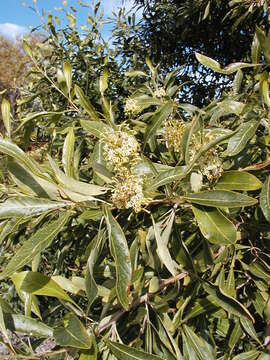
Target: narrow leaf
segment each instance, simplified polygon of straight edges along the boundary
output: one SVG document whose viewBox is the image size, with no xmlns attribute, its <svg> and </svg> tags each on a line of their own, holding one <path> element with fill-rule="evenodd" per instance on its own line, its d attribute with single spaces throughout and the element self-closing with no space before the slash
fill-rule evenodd
<svg viewBox="0 0 270 360">
<path fill-rule="evenodd" d="M 111 351 L 117 358 L 119 360 L 159 360 L 163 359 L 158 356 L 147 353 L 141 350 L 137 350 L 136 348 L 127 346 L 125 345 L 110 341 L 107 341 L 106 344 Z"/>
<path fill-rule="evenodd" d="M 257 200 L 246 195 L 226 190 L 214 190 L 212 191 L 205 191 L 193 194 L 187 194 L 184 199 L 192 203 L 193 203 L 205 206 L 222 208 L 220 207 L 235 208 L 240 207 L 251 206 L 257 203 Z"/>
<path fill-rule="evenodd" d="M 260 206 L 263 213 L 267 221 L 270 222 L 270 176 L 268 176 L 268 177 L 264 183 L 263 187 L 261 191 L 260 198 Z"/>
<path fill-rule="evenodd" d="M 11 119 L 10 104 L 8 100 L 4 98 L 2 101 L 1 106 L 2 117 L 4 124 L 5 127 L 9 138 L 11 134 Z"/>
<path fill-rule="evenodd" d="M 145 134 L 145 144 L 153 137 L 158 129 L 162 124 L 169 116 L 172 112 L 174 107 L 174 103 L 170 101 L 168 101 L 157 110 L 152 117 L 152 119 L 151 123 L 147 128 Z"/>
<path fill-rule="evenodd" d="M 229 75 L 235 72 L 240 69 L 245 68 L 251 67 L 258 66 L 257 64 L 251 64 L 239 62 L 234 63 L 227 66 L 223 68 L 221 66 L 218 62 L 204 55 L 197 53 L 195 53 L 197 60 L 203 65 L 208 67 L 212 70 L 218 73 Z"/>
<path fill-rule="evenodd" d="M 248 319 L 254 323 L 254 319 L 248 310 L 237 300 L 230 296 L 226 294 L 217 286 L 210 283 L 203 282 L 203 286 L 204 290 L 209 294 L 213 296 L 214 302 L 214 303 L 218 305 L 228 312 L 229 313 L 235 315 L 239 317 L 244 317 Z"/>
<path fill-rule="evenodd" d="M 69 217 L 71 213 L 67 213 L 61 214 L 58 219 L 49 223 L 46 223 L 31 236 L 28 240 L 24 242 L 20 249 L 16 252 L 2 273 L 0 273 L 0 279 L 10 276 L 15 272 L 31 261 L 36 255 L 40 253 L 49 246 L 54 239 L 63 228 Z"/>
<path fill-rule="evenodd" d="M 124 309 L 128 310 L 129 306 L 128 296 L 131 283 L 132 270 L 131 265 L 130 256 L 127 242 L 124 234 L 120 226 L 113 216 L 108 208 L 106 206 L 105 210 L 105 214 L 107 225 L 110 243 L 111 252 L 115 262 L 116 272 L 116 291 L 119 301 L 124 308 Z"/>
<path fill-rule="evenodd" d="M 70 205 L 70 202 L 66 202 L 64 201 L 60 202 L 56 201 L 51 201 L 46 199 L 42 199 L 26 197 L 15 197 L 6 200 L 0 204 L 0 219 L 7 218 L 26 216 L 35 216 L 40 214 L 46 212 L 62 208 Z"/>
<path fill-rule="evenodd" d="M 73 127 L 72 129 L 71 127 L 65 139 L 63 148 L 62 161 L 66 175 L 70 177 L 73 177 L 74 173 L 73 168 L 73 161 L 74 149 L 75 139 Z"/>
<path fill-rule="evenodd" d="M 81 120 L 80 122 L 82 127 L 88 132 L 96 137 L 100 139 L 106 139 L 106 136 L 112 131 L 111 127 L 107 125 L 100 121 L 93 121 L 85 120 Z"/>
<path fill-rule="evenodd" d="M 89 100 L 84 94 L 82 90 L 79 86 L 75 85 L 75 92 L 76 96 L 78 99 L 79 103 L 83 108 L 90 116 L 91 121 L 92 120 L 99 121 L 99 117 L 97 112 Z"/>
<path fill-rule="evenodd" d="M 70 92 L 71 87 L 72 83 L 72 68 L 70 63 L 66 61 L 65 61 L 63 65 L 63 71 L 64 75 L 68 90 Z"/>
</svg>

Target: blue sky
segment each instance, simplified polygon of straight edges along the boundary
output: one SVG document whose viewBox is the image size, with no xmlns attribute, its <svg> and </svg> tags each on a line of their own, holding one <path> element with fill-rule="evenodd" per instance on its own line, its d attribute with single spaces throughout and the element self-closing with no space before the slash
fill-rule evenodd
<svg viewBox="0 0 270 360">
<path fill-rule="evenodd" d="M 0 33 L 14 40 L 18 36 L 22 35 L 30 29 L 39 25 L 40 23 L 40 18 L 26 6 L 23 6 L 23 2 L 27 5 L 33 6 L 33 0 L 0 0 Z M 40 12 L 45 11 L 55 15 L 62 14 L 54 8 L 63 7 L 62 0 L 36 0 L 36 5 Z M 101 0 L 102 5 L 106 16 L 110 16 L 113 10 L 115 10 L 124 3 L 126 8 L 130 9 L 133 3 L 133 0 Z M 75 6 L 78 10 L 77 18 L 79 24 L 84 24 L 87 17 L 87 9 L 78 7 L 78 0 L 66 0 L 69 6 Z M 85 3 L 92 3 L 92 0 L 81 0 Z"/>
</svg>

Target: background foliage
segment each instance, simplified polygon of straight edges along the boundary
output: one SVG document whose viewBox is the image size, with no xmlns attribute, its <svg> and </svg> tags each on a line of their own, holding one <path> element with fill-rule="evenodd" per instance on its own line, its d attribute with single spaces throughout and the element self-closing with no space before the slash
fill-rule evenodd
<svg viewBox="0 0 270 360">
<path fill-rule="evenodd" d="M 268 7 L 263 2 L 255 6 L 238 21 L 245 29 L 251 16 L 258 24 L 250 43 L 239 61 L 229 64 L 230 53 L 221 62 L 196 52 L 197 69 L 226 76 L 231 84 L 225 91 L 213 91 L 217 96 L 210 101 L 211 89 L 201 102 L 209 100 L 203 108 L 185 101 L 179 68 L 167 70 L 162 61 L 159 67 L 137 49 L 139 25 L 123 10 L 116 14 L 114 35 L 120 46 L 112 48 L 102 38 L 100 31 L 103 22 L 98 3 L 94 5 L 83 37 L 76 28 L 75 10 L 64 8 L 70 26 L 60 29 L 56 18 L 48 16 L 47 39 L 34 45 L 24 40 L 24 48 L 29 64 L 27 82 L 22 88 L 15 115 L 6 97 L 1 103 L 3 130 L 0 139 L 1 164 L 0 207 L 1 280 L 0 317 L 1 340 L 10 353 L 10 358 L 49 359 L 265 359 L 269 359 L 269 281 L 270 277 L 269 242 L 270 201 L 269 154 L 269 38 L 265 24 Z M 123 51 L 127 33 L 133 36 L 128 52 Z M 13 336 L 24 334 L 15 341 Z"/>
</svg>

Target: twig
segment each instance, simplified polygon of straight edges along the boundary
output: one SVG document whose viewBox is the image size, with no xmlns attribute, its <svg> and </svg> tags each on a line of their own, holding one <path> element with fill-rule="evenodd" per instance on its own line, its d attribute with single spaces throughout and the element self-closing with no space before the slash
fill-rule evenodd
<svg viewBox="0 0 270 360">
<path fill-rule="evenodd" d="M 97 327 L 96 331 L 95 329 L 95 334 L 98 336 L 104 331 L 108 328 L 115 324 L 125 313 L 133 309 L 142 304 L 147 302 L 159 292 L 166 287 L 171 284 L 173 284 L 187 276 L 189 274 L 186 272 L 182 273 L 181 273 L 174 277 L 171 277 L 160 282 L 160 283 L 159 287 L 157 291 L 152 293 L 149 292 L 143 295 L 137 299 L 133 301 L 128 311 L 123 309 L 120 310 L 116 312 L 108 322 L 101 326 Z"/>
</svg>

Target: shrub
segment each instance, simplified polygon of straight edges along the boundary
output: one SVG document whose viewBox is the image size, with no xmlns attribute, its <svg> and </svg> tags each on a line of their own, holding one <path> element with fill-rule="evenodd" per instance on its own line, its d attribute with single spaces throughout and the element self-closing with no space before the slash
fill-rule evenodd
<svg viewBox="0 0 270 360">
<path fill-rule="evenodd" d="M 90 70 L 85 60 L 89 38 L 81 39 L 72 26 L 64 34 L 70 41 L 63 45 L 57 32 L 49 37 L 50 57 L 45 59 L 25 44 L 25 50 L 33 62 L 32 83 L 26 91 L 32 92 L 31 97 L 21 100 L 18 118 L 12 120 L 6 103 L 2 104 L 2 114 L 6 130 L 0 139 L 2 173 L 0 214 L 1 222 L 1 292 L 0 327 L 7 346 L 16 357 L 36 358 L 113 359 L 205 359 L 250 358 L 263 359 L 268 357 L 269 288 L 270 266 L 268 250 L 270 211 L 268 165 L 269 139 L 268 108 L 270 104 L 268 90 L 268 73 L 264 70 L 268 60 L 268 39 L 262 30 L 258 29 L 252 45 L 252 64 L 236 63 L 223 68 L 213 60 L 197 53 L 198 61 L 216 71 L 235 76 L 232 89 L 203 109 L 181 102 L 178 97 L 179 87 L 175 82 L 177 70 L 161 76 L 148 57 L 144 71 L 130 71 L 123 74 L 110 54 L 100 56 L 98 43 L 91 43 Z M 10 339 L 10 330 L 30 335 L 18 350 Z M 43 338 L 53 339 L 46 350 L 39 350 Z M 35 112 L 26 104 L 34 99 L 38 107 Z M 11 121 L 15 121 L 16 129 L 11 131 Z"/>
</svg>

